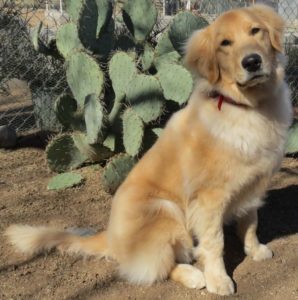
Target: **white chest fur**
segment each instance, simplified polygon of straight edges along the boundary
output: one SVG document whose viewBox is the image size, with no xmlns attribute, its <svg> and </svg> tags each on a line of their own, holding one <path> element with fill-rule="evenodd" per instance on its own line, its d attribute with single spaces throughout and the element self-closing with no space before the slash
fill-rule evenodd
<svg viewBox="0 0 298 300">
<path fill-rule="evenodd" d="M 224 103 L 221 112 L 205 100 L 202 104 L 202 109 L 198 109 L 198 116 L 200 120 L 213 136 L 229 146 L 248 159 L 262 158 L 266 160 L 278 160 L 282 157 L 286 140 L 288 127 L 290 126 L 292 119 L 292 112 L 288 89 L 285 83 L 280 88 L 279 93 L 274 97 L 267 99 L 256 109 L 239 107 L 228 103 Z"/>
</svg>

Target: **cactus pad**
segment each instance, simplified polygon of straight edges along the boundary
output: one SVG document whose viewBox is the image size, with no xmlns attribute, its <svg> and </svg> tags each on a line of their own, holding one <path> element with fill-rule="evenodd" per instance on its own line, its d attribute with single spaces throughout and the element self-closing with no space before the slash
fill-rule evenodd
<svg viewBox="0 0 298 300">
<path fill-rule="evenodd" d="M 298 120 L 295 120 L 288 133 L 288 139 L 286 147 L 286 153 L 290 154 L 294 154 L 294 153 L 298 152 Z"/>
<path fill-rule="evenodd" d="M 155 135 L 159 138 L 161 135 L 164 129 L 162 128 L 160 128 L 156 127 L 158 128 L 153 128 L 152 130 Z"/>
<path fill-rule="evenodd" d="M 157 56 L 162 56 L 166 54 L 171 52 L 176 51 L 169 37 L 169 35 L 168 31 L 165 31 L 160 37 L 158 40 L 158 42 L 155 49 L 156 55 Z"/>
<path fill-rule="evenodd" d="M 87 156 L 81 153 L 78 148 L 77 148 L 71 135 L 63 134 L 64 135 L 59 135 L 54 138 L 48 145 L 46 149 L 47 159 L 49 167 L 52 171 L 61 172 L 77 168 L 83 164 L 87 160 Z"/>
<path fill-rule="evenodd" d="M 112 15 L 113 10 L 112 1 L 110 0 L 95 0 L 97 7 L 98 16 L 96 33 L 98 38 L 102 32 L 105 28 L 109 22 Z"/>
<path fill-rule="evenodd" d="M 126 152 L 133 157 L 138 155 L 140 153 L 144 136 L 144 124 L 140 117 L 130 108 L 129 108 L 127 109 L 126 109 L 122 117 L 123 121 L 123 141 Z"/>
<path fill-rule="evenodd" d="M 111 79 L 116 98 L 117 100 L 123 98 L 131 80 L 137 75 L 137 71 L 134 59 L 131 56 L 124 52 L 118 52 L 114 54 L 109 63 L 109 75 Z"/>
<path fill-rule="evenodd" d="M 67 61 L 67 65 L 66 74 L 68 83 L 75 98 L 80 106 L 83 107 L 85 101 L 85 97 L 90 94 L 100 95 L 103 87 L 104 81 L 104 75 L 100 68 L 98 64 L 92 57 L 85 53 L 80 51 L 77 51 L 68 56 Z"/>
<path fill-rule="evenodd" d="M 135 159 L 130 156 L 126 154 L 120 154 L 118 155 L 113 157 L 107 164 L 104 169 L 102 179 L 105 189 L 111 193 L 115 193 L 115 192 L 120 185 L 124 180 L 128 174 L 135 164 L 136 163 Z"/>
<path fill-rule="evenodd" d="M 145 71 L 149 70 L 153 63 L 154 55 L 154 50 L 150 45 L 146 43 L 144 49 L 142 57 L 142 67 L 144 71 Z"/>
<path fill-rule="evenodd" d="M 109 134 L 108 134 L 103 143 L 103 146 L 107 147 L 109 149 L 113 152 L 116 150 L 116 135 L 111 133 Z"/>
<path fill-rule="evenodd" d="M 126 94 L 126 90 L 128 89 L 130 81 L 137 75 L 137 71 L 134 58 L 128 54 L 124 52 L 118 52 L 114 54 L 109 63 L 109 75 L 112 82 L 115 94 L 114 105 L 110 113 L 109 118 L 110 123 L 113 124 L 119 115 L 122 105 L 122 101 Z"/>
<path fill-rule="evenodd" d="M 174 47 L 180 54 L 184 54 L 184 46 L 186 42 L 193 32 L 194 31 L 202 28 L 208 25 L 208 22 L 202 17 L 197 16 L 190 12 L 185 11 L 177 14 L 174 18 L 170 27 L 169 32 L 169 37 Z"/>
<path fill-rule="evenodd" d="M 106 25 L 105 25 L 104 29 L 96 40 L 90 42 L 90 48 L 87 44 L 86 47 L 91 49 L 94 53 L 98 54 L 100 58 L 106 62 L 106 61 L 109 57 L 111 55 L 111 51 L 114 49 L 115 43 L 115 35 L 114 37 L 115 24 L 113 19 L 110 19 L 110 22 Z"/>
<path fill-rule="evenodd" d="M 75 145 L 83 155 L 84 156 L 88 158 L 86 159 L 92 162 L 98 162 L 104 160 L 108 158 L 112 155 L 112 152 L 106 147 L 100 144 L 97 144 L 91 145 L 88 143 L 88 139 L 86 135 L 82 133 L 78 132 L 74 133 L 72 137 Z"/>
<path fill-rule="evenodd" d="M 127 93 L 127 102 L 131 105 L 133 109 L 144 122 L 148 123 L 155 120 L 162 115 L 164 107 L 164 100 L 163 93 L 162 89 L 158 80 L 152 76 L 144 75 L 137 75 L 132 81 L 129 86 Z"/>
<path fill-rule="evenodd" d="M 76 23 L 79 21 L 81 13 L 82 10 L 85 2 L 85 0 L 66 0 L 65 3 L 65 9 L 67 13 L 68 13 L 70 17 L 72 22 Z"/>
<path fill-rule="evenodd" d="M 77 26 L 73 23 L 69 22 L 69 23 L 63 25 L 58 29 L 56 37 L 56 44 L 59 52 L 65 59 L 73 49 L 83 49 L 83 45 L 82 45 L 78 35 L 78 31 Z"/>
<path fill-rule="evenodd" d="M 67 188 L 76 186 L 82 183 L 83 181 L 83 177 L 79 174 L 74 173 L 70 172 L 66 172 L 55 176 L 49 181 L 47 188 L 49 190 L 58 190 L 65 189 Z"/>
<path fill-rule="evenodd" d="M 84 0 L 84 4 L 80 14 L 78 25 L 78 29 L 79 37 L 83 45 L 89 50 L 105 58 L 108 55 L 114 44 L 114 22 L 110 15 L 108 8 L 105 12 L 102 9 L 99 13 L 99 8 L 96 2 L 104 2 L 104 0 Z M 104 4 L 100 6 L 103 8 Z"/>
<path fill-rule="evenodd" d="M 42 29 L 43 23 L 40 21 L 31 31 L 30 33 L 31 41 L 35 50 L 38 51 L 40 51 L 40 43 L 39 38 L 41 30 Z"/>
<path fill-rule="evenodd" d="M 77 112 L 77 108 L 78 109 L 76 100 L 67 94 L 64 94 L 57 98 L 55 102 L 55 110 L 56 116 L 59 121 L 63 126 L 65 129 L 82 130 L 84 129 L 84 124 L 82 116 Z"/>
<path fill-rule="evenodd" d="M 85 102 L 84 109 L 84 113 L 87 135 L 88 143 L 90 144 L 94 144 L 99 143 L 103 141 L 103 130 L 105 125 L 106 119 L 104 109 L 98 98 L 95 94 L 91 94 L 86 97 Z"/>
<path fill-rule="evenodd" d="M 157 75 L 156 75 L 160 82 L 164 93 L 164 97 L 168 100 L 172 100 L 180 104 L 180 105 L 188 101 L 193 88 L 193 80 L 191 74 L 183 67 L 179 65 L 173 64 L 162 64 L 159 69 Z"/>
<path fill-rule="evenodd" d="M 175 49 L 172 44 L 171 40 L 170 40 L 168 32 L 166 30 L 160 38 L 157 45 L 155 49 L 155 57 L 154 64 L 158 70 L 163 63 L 169 63 L 173 62 L 174 63 L 178 63 L 178 62 L 181 57 L 181 56 Z"/>
<path fill-rule="evenodd" d="M 126 0 L 126 1 L 123 7 L 123 19 L 125 23 L 129 30 L 136 40 L 138 42 L 144 42 L 149 35 L 153 28 L 157 20 L 157 10 L 152 0 Z"/>
</svg>

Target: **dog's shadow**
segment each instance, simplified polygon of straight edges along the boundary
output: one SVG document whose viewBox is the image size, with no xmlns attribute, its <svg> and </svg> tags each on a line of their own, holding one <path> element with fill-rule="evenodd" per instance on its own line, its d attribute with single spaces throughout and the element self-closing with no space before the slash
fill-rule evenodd
<svg viewBox="0 0 298 300">
<path fill-rule="evenodd" d="M 277 238 L 294 234 L 298 232 L 298 185 L 292 185 L 284 188 L 271 190 L 266 197 L 266 204 L 260 209 L 258 214 L 259 216 L 258 235 L 260 242 L 266 244 Z M 225 228 L 225 261 L 227 272 L 231 277 L 236 267 L 244 260 L 245 256 L 243 250 L 243 246 L 235 234 L 235 226 L 233 225 Z"/>
</svg>

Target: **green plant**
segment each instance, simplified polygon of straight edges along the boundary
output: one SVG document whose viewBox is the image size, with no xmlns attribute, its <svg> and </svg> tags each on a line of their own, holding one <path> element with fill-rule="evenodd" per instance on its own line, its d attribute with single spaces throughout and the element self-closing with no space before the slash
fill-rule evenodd
<svg viewBox="0 0 298 300">
<path fill-rule="evenodd" d="M 290 129 L 288 134 L 288 138 L 286 146 L 286 153 L 289 154 L 293 154 L 298 152 L 298 120 L 296 119 L 295 119 Z"/>
<path fill-rule="evenodd" d="M 206 20 L 189 12 L 182 12 L 174 18 L 168 28 L 161 33 L 159 38 L 155 39 L 153 34 L 158 18 L 158 11 L 151 0 L 126 0 L 123 5 L 118 1 L 113 8 L 111 0 L 68 0 L 65 5 L 71 21 L 61 26 L 57 33 L 56 42 L 57 49 L 65 61 L 67 79 L 72 95 L 64 95 L 58 98 L 55 106 L 57 117 L 65 128 L 74 132 L 59 135 L 50 142 L 47 148 L 48 163 L 51 169 L 60 172 L 75 168 L 87 161 L 101 161 L 116 153 L 125 152 L 124 156 L 117 157 L 105 166 L 104 181 L 111 191 L 114 191 L 133 164 L 155 141 L 163 126 L 171 114 L 187 101 L 193 88 L 192 76 L 182 65 L 182 46 L 193 31 L 207 25 Z M 121 9 L 122 18 L 112 13 Z"/>
<path fill-rule="evenodd" d="M 49 181 L 48 186 L 47 185 L 48 190 L 58 190 L 76 186 L 82 183 L 83 181 L 83 177 L 79 174 L 74 173 L 70 172 L 66 172 L 68 173 L 63 173 L 55 176 Z"/>
</svg>

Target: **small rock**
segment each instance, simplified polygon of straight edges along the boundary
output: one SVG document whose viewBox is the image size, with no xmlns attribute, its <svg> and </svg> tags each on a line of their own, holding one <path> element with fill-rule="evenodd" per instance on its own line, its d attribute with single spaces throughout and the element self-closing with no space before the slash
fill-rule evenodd
<svg viewBox="0 0 298 300">
<path fill-rule="evenodd" d="M 4 126 L 0 126 L 0 148 L 11 148 L 15 146 L 16 144 L 17 139 L 17 135 L 14 129 L 6 125 L 2 125 Z"/>
</svg>

